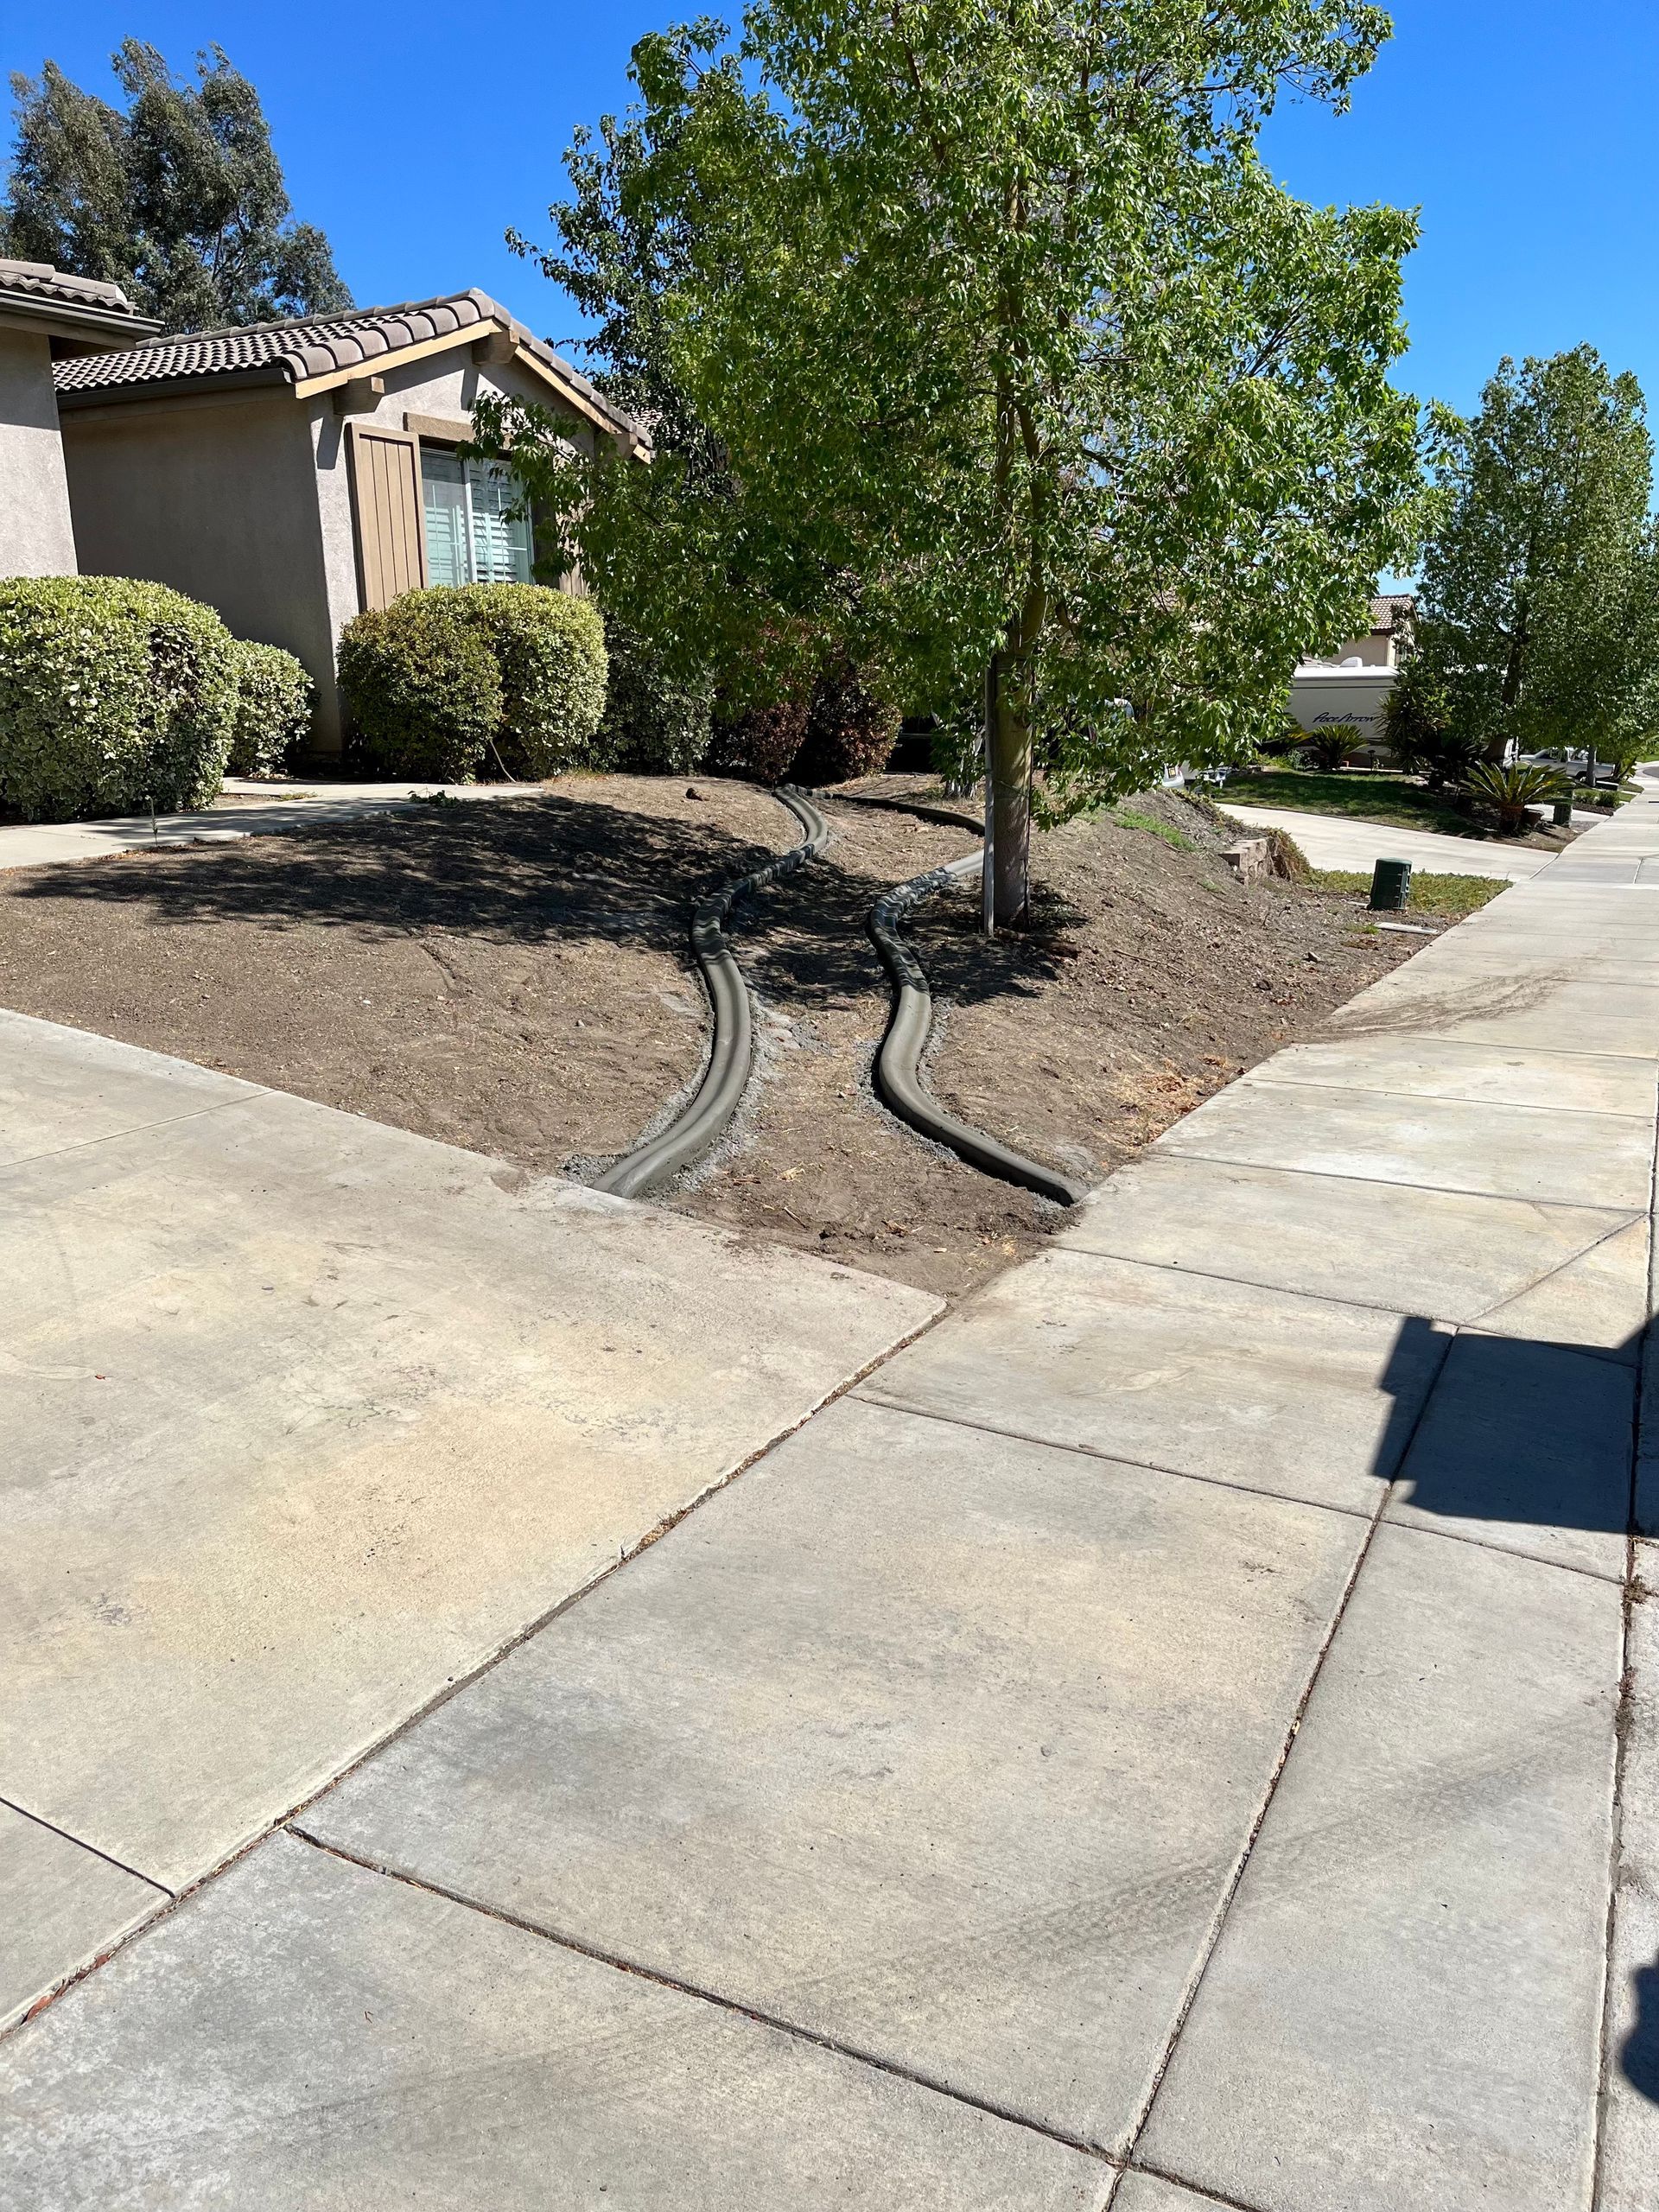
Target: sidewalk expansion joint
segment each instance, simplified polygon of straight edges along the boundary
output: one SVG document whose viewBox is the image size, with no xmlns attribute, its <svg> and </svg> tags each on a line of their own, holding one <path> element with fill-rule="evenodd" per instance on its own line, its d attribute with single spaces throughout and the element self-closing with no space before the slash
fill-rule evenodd
<svg viewBox="0 0 1659 2212">
<path fill-rule="evenodd" d="M 1650 1124 L 1646 1114 L 1633 1115 L 1606 1109 L 1577 1108 L 1485 1097 L 1473 1097 L 1457 1093 L 1421 1091 L 1382 1084 L 1337 1084 L 1277 1077 L 1251 1069 L 1238 1082 L 1250 1089 L 1317 1090 L 1326 1095 L 1367 1097 L 1385 1097 L 1399 1103 L 1469 1104 L 1481 1109 L 1557 1116 L 1568 1115 L 1597 1120 L 1634 1122 L 1645 1128 Z M 1271 1060 L 1260 1065 L 1270 1068 Z"/>
<path fill-rule="evenodd" d="M 1508 1046 L 1506 1040 L 1460 1035 L 1449 1029 L 1423 1028 L 1393 1023 L 1387 1027 L 1361 1027 L 1340 1031 L 1311 1041 L 1336 1045 L 1378 1037 L 1405 1038 L 1475 1048 L 1510 1049 L 1527 1053 L 1572 1059 L 1615 1059 L 1639 1065 L 1655 1066 L 1659 1053 L 1623 1051 L 1609 1046 L 1580 1049 L 1548 1046 L 1529 1042 Z M 1648 988 L 1609 982 L 1600 987 L 1611 990 Z M 1465 1019 L 1476 1022 L 1487 1018 L 1473 1014 Z M 1592 983 L 1593 978 L 1581 977 L 1572 980 Z"/>
<path fill-rule="evenodd" d="M 859 1395 L 859 1402 L 884 1411 L 1090 1459 L 1102 1464 L 1227 1490 L 1233 1494 L 1362 1522 L 1375 1518 L 1374 1511 L 1310 1497 L 1286 1490 L 1272 1490 L 1229 1478 L 1109 1452 L 1084 1442 L 1040 1436 L 1022 1429 L 1006 1427 L 910 1402 Z M 1533 1565 L 1599 1583 L 1620 1581 L 1621 1576 L 1493 1541 L 1457 1529 L 1438 1527 L 1430 1522 L 1402 1522 L 1389 1520 L 1389 1525 L 1510 1558 L 1523 1558 Z M 1398 1475 L 1387 1481 L 1381 1514 L 1385 1520 Z M 1423 1405 L 1425 1412 L 1439 1380 L 1438 1371 Z M 1586 1351 L 1585 1357 L 1611 1357 Z M 1447 1351 L 1454 1338 L 1446 1336 Z M 1567 1346 L 1574 1352 L 1585 1348 Z"/>
<path fill-rule="evenodd" d="M 0 1793 L 0 1805 L 98 1859 L 115 1869 L 144 1883 L 164 1898 L 171 1899 L 176 1894 L 153 1878 L 15 1800 Z"/>
<path fill-rule="evenodd" d="M 1604 1933 L 1598 2084 L 1593 2116 L 1591 2165 L 1592 2203 L 1602 2202 L 1607 2115 L 1611 2099 L 1616 2015 L 1613 1963 L 1624 1859 L 1624 1812 L 1629 1744 L 1634 1719 L 1633 1618 L 1637 1596 L 1637 1548 L 1640 1467 L 1644 1436 L 1643 1411 L 1645 1394 L 1656 1361 L 1655 1317 L 1649 1313 L 1632 1402 L 1630 1474 L 1621 1627 L 1620 1656 L 1610 1822 L 1607 1906 Z M 1659 1119 L 1656 1118 L 1649 1219 L 1659 1224 Z M 1649 1243 L 1649 1301 L 1651 1306 L 1655 1254 Z"/>
<path fill-rule="evenodd" d="M 182 1905 L 198 1891 L 222 1876 L 276 1832 L 289 1827 L 345 1779 L 491 1670 L 715 1496 L 897 1355 L 935 1327 L 950 1309 L 945 1306 L 868 1361 L 796 1420 L 760 1445 L 692 1499 L 667 1516 L 615 1559 L 510 1637 L 467 1672 L 453 1679 L 343 1765 L 339 1771 L 172 1891 L 146 1875 L 137 1876 L 156 1889 L 162 1901 L 153 1914 L 44 1994 L 22 2018 L 0 2031 L 1 2044 Z M 109 1860 L 122 1872 L 137 1873 L 118 1860 Z M 81 1840 L 60 1830 L 73 1843 Z"/>
<path fill-rule="evenodd" d="M 1349 1170 L 1302 1166 L 1289 1163 L 1216 1155 L 1172 1145 L 1167 1135 L 1158 1140 L 1159 1156 L 1197 1160 L 1224 1168 L 1253 1168 L 1328 1180 L 1366 1183 L 1374 1186 L 1419 1191 L 1463 1198 L 1476 1198 L 1502 1204 L 1573 1211 L 1624 1211 L 1630 1219 L 1640 1218 L 1640 1210 L 1612 1205 L 1607 1202 L 1538 1196 L 1484 1190 L 1465 1184 L 1446 1185 L 1417 1181 L 1406 1178 L 1359 1175 Z"/>
<path fill-rule="evenodd" d="M 925 2073 L 706 1986 L 607 1950 L 459 1891 L 323 1840 L 290 1820 L 285 1832 L 319 1852 L 362 1870 L 443 1900 L 530 1936 L 658 1987 L 703 2003 L 943 2097 L 1116 2168 L 1123 2163 L 1095 2143 L 1035 2120 L 1019 2111 L 944 2082 Z"/>
<path fill-rule="evenodd" d="M 1200 1947 L 1137 2117 L 1128 2134 L 1125 2157 L 1132 2165 L 1136 2145 L 1143 2137 L 1164 2082 L 1221 1938 L 1232 1906 L 1294 1748 L 1296 1741 L 1395 1487 L 1391 1479 L 1384 1486 L 1310 1669 L 1255 1815 L 1213 1913 L 1207 1938 Z M 1435 1393 L 1431 1384 L 1401 1446 L 1395 1466 L 1405 1465 Z"/>
<path fill-rule="evenodd" d="M 1128 2173 L 1138 2172 L 1179 2189 L 1206 2204 L 1224 2208 L 1224 2212 L 1275 2212 L 1274 2208 L 1222 2193 L 1193 2181 L 1188 2177 L 1149 2163 L 1137 2161 L 1123 2170 Z"/>
<path fill-rule="evenodd" d="M 1517 1289 L 1510 1291 L 1465 1322 L 1454 1325 L 1479 1331 L 1483 1321 L 1535 1291 L 1566 1270 L 1578 1265 L 1608 1242 L 1649 1218 L 1638 1211 L 1610 1228 L 1581 1249 L 1541 1271 L 1539 1274 Z M 1563 1346 L 1617 1358 L 1618 1347 L 1587 1346 Z"/>
<path fill-rule="evenodd" d="M 1313 1290 L 1257 1278 L 1111 1250 L 1108 1246 L 1070 1243 L 1052 1248 L 1056 1256 L 1105 1257 L 1122 1266 L 1149 1268 L 1184 1279 L 1263 1289 L 1334 1307 L 1408 1318 L 1408 1309 L 1375 1300 L 1338 1295 L 1327 1290 Z M 1478 1326 L 1482 1317 L 1502 1310 L 1565 1268 L 1574 1266 L 1613 1237 L 1645 1220 L 1643 1211 L 1599 1206 L 1573 1208 L 1579 1212 L 1600 1212 L 1611 1217 L 1609 1225 L 1589 1243 L 1535 1277 L 1505 1292 L 1479 1315 L 1463 1319 L 1449 1314 L 1410 1308 L 1410 1317 L 1460 1328 Z M 1383 1187 L 1368 1178 L 1340 1178 L 1373 1189 Z M 1606 1347 L 1585 1346 L 1585 1351 L 1615 1357 Z M 1548 1202 L 1523 1200 L 1502 1203 L 1542 1204 Z M 1255 1172 L 1308 1172 L 1275 1169 Z"/>
<path fill-rule="evenodd" d="M 267 1086 L 250 1084 L 237 1096 L 214 1101 L 212 1104 L 181 1115 L 162 1116 L 155 1121 L 113 1130 L 65 1146 L 0 1162 L 0 1177 L 17 1169 L 66 1156 L 78 1151 L 118 1142 L 158 1129 L 175 1126 L 235 1107 L 247 1105 L 261 1098 L 289 1095 L 273 1091 Z M 243 1078 L 232 1078 L 241 1084 Z"/>
</svg>

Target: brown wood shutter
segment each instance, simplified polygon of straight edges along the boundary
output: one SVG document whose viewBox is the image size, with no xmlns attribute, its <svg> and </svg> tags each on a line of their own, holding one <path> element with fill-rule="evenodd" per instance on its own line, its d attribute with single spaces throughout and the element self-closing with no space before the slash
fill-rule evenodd
<svg viewBox="0 0 1659 2212">
<path fill-rule="evenodd" d="M 418 438 L 408 432 L 375 423 L 353 421 L 347 425 L 361 603 L 365 609 L 380 609 L 404 592 L 426 585 L 427 571 L 422 520 L 422 492 Z"/>
</svg>

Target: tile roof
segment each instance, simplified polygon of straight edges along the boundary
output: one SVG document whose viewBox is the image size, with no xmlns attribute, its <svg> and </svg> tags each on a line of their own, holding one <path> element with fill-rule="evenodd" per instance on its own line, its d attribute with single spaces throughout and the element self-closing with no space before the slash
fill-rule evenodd
<svg viewBox="0 0 1659 2212">
<path fill-rule="evenodd" d="M 71 308 L 93 308 L 131 315 L 136 313 L 121 287 L 114 283 L 86 278 L 55 270 L 50 264 L 0 257 L 0 289 Z"/>
<path fill-rule="evenodd" d="M 163 383 L 176 387 L 234 375 L 240 380 L 296 383 L 353 368 L 371 372 L 376 361 L 406 348 L 485 326 L 503 327 L 516 346 L 531 356 L 620 434 L 639 436 L 633 424 L 570 365 L 480 289 L 421 302 L 181 336 L 159 337 L 119 353 L 59 362 L 54 371 L 59 393 L 141 397 L 141 388 Z"/>
<path fill-rule="evenodd" d="M 1374 632 L 1389 632 L 1397 629 L 1409 628 L 1414 616 L 1416 601 L 1414 594 L 1406 593 L 1382 595 L 1373 598 L 1370 603 L 1372 629 Z"/>
</svg>

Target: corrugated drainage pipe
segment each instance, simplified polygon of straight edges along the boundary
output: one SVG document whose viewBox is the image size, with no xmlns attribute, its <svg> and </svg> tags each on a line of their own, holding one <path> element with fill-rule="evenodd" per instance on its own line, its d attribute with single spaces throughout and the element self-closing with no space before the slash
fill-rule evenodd
<svg viewBox="0 0 1659 2212">
<path fill-rule="evenodd" d="M 791 786 L 780 786 L 772 794 L 798 819 L 805 833 L 801 842 L 700 905 L 694 912 L 690 938 L 709 998 L 713 1024 L 709 1058 L 701 1085 L 686 1107 L 667 1127 L 614 1163 L 594 1185 L 598 1190 L 625 1198 L 639 1197 L 664 1184 L 696 1160 L 723 1135 L 739 1106 L 750 1077 L 753 1049 L 753 1014 L 747 986 L 722 930 L 734 901 L 798 868 L 823 851 L 830 836 L 828 823 L 805 794 Z"/>
<path fill-rule="evenodd" d="M 875 1081 L 880 1095 L 894 1113 L 925 1135 L 942 1144 L 983 1172 L 1069 1206 L 1087 1196 L 1086 1186 L 1004 1146 L 993 1136 L 945 1113 L 922 1084 L 918 1070 L 931 1026 L 932 1001 L 925 974 L 899 932 L 902 918 L 917 904 L 956 878 L 981 871 L 982 856 L 976 852 L 899 885 L 875 904 L 867 927 L 894 984 L 894 1000 L 889 1026 L 875 1061 Z"/>
</svg>

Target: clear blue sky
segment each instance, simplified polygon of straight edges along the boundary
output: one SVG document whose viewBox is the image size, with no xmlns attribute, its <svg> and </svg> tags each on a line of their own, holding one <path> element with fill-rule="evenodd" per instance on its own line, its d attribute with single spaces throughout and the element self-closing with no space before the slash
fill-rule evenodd
<svg viewBox="0 0 1659 2212">
<path fill-rule="evenodd" d="M 1659 76 L 1659 6 L 1655 0 L 1398 0 L 1395 40 L 1344 118 L 1287 107 L 1269 128 L 1268 157 L 1286 182 L 1308 198 L 1421 206 L 1425 241 L 1408 270 L 1408 309 L 1414 342 L 1399 381 L 1467 409 L 1501 353 L 1549 353 L 1588 339 L 1618 368 L 1634 368 L 1659 409 L 1659 188 L 1656 188 L 1654 86 Z M 641 29 L 696 10 L 664 0 L 617 0 L 603 10 L 567 0 L 480 0 L 438 8 L 427 0 L 284 0 L 281 7 L 207 0 L 6 0 L 0 23 L 4 67 L 35 73 L 48 54 L 88 90 L 111 94 L 106 56 L 124 33 L 149 39 L 182 70 L 198 47 L 217 41 L 261 91 L 297 212 L 329 232 L 344 277 L 363 303 L 419 297 L 477 283 L 556 341 L 575 332 L 569 305 L 501 244 L 508 223 L 539 236 L 572 126 L 624 101 L 627 49 Z"/>
</svg>

